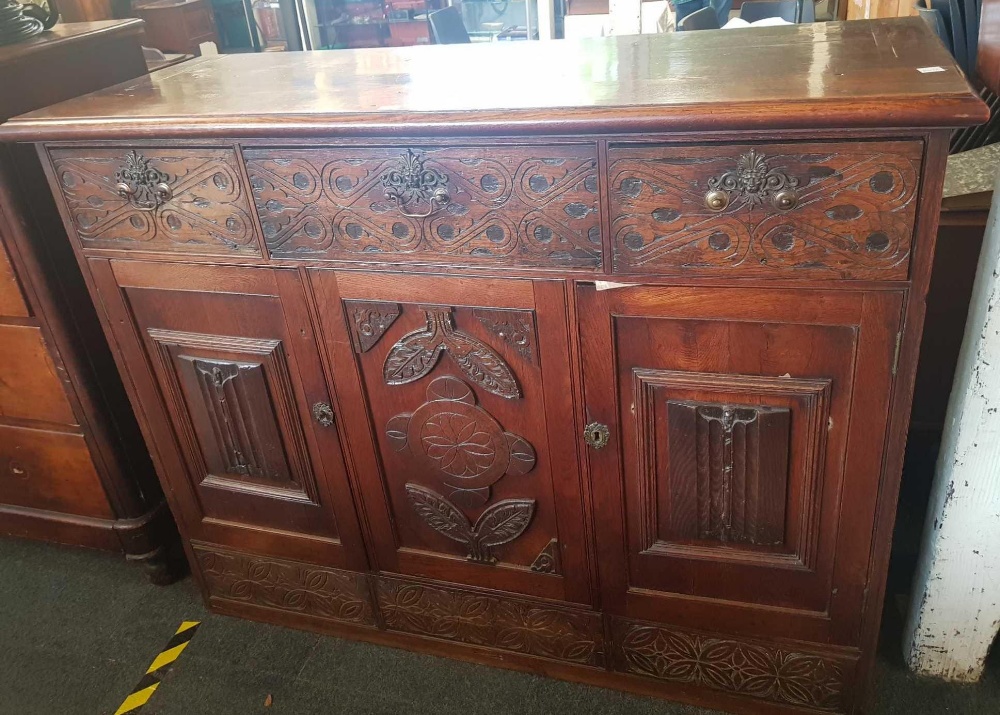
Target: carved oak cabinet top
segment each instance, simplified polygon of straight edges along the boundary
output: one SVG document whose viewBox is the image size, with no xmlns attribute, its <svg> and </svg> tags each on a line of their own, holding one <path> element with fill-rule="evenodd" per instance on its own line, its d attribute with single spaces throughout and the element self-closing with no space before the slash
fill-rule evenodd
<svg viewBox="0 0 1000 715">
<path fill-rule="evenodd" d="M 907 18 L 753 29 L 752 41 L 731 31 L 612 37 L 574 41 L 419 47 L 351 51 L 218 56 L 203 59 L 22 116 L 0 129 L 0 138 L 50 139 L 155 137 L 297 135 L 344 133 L 446 134 L 593 131 L 697 131 L 762 128 L 931 127 L 981 123 L 987 119 L 986 108 L 973 93 L 952 58 L 919 18 Z M 942 71 L 919 72 L 930 65 Z"/>
</svg>

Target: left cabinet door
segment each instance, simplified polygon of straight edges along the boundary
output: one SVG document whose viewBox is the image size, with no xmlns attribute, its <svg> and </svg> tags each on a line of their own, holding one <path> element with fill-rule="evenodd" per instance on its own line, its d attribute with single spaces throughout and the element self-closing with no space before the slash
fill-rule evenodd
<svg viewBox="0 0 1000 715">
<path fill-rule="evenodd" d="M 190 539 L 345 568 L 365 569 L 366 561 L 343 458 L 331 394 L 325 380 L 297 272 L 288 270 L 180 265 L 92 259 L 91 266 L 108 313 L 163 475 Z"/>
</svg>

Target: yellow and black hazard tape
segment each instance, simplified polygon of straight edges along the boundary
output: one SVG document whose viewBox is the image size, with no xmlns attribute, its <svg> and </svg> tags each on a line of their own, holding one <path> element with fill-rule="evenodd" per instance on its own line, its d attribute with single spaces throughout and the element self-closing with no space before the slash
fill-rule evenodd
<svg viewBox="0 0 1000 715">
<path fill-rule="evenodd" d="M 116 711 L 114 715 L 121 715 L 135 712 L 145 705 L 158 687 L 162 679 L 171 669 L 172 665 L 187 646 L 200 625 L 199 621 L 184 621 L 177 630 L 166 646 L 155 658 L 142 678 Z"/>
</svg>

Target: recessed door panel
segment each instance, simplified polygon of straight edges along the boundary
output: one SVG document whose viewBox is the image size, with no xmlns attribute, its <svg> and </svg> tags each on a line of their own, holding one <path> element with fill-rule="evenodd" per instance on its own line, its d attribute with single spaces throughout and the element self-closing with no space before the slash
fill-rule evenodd
<svg viewBox="0 0 1000 715">
<path fill-rule="evenodd" d="M 134 327 L 119 322 L 120 339 L 138 341 L 165 415 L 152 426 L 160 440 L 174 443 L 173 452 L 160 451 L 165 461 L 173 462 L 168 477 L 183 506 L 192 538 L 342 566 L 363 567 L 365 560 L 339 439 L 337 419 L 310 326 L 304 293 L 293 271 L 191 267 L 183 272 L 164 272 L 151 263 L 113 262 L 112 271 Z M 143 408 L 154 412 L 160 406 L 153 402 Z"/>
<path fill-rule="evenodd" d="M 863 294 L 776 290 L 636 287 L 600 292 L 583 285 L 578 288 L 585 367 L 586 404 L 591 417 L 610 426 L 610 446 L 589 453 L 600 523 L 619 523 L 618 538 L 600 546 L 604 604 L 617 615 L 692 627 L 855 643 L 870 544 L 856 537 L 872 530 L 891 377 L 891 365 L 901 301 L 899 293 Z M 627 558 L 613 558 L 617 546 Z M 621 448 L 620 472 L 614 449 Z"/>
<path fill-rule="evenodd" d="M 317 270 L 311 278 L 319 303 L 342 306 L 339 317 L 332 309 L 325 316 L 325 338 L 339 376 L 356 370 L 365 407 L 350 420 L 352 446 L 370 440 L 378 456 L 362 479 L 366 508 L 373 521 L 380 570 L 554 598 L 585 601 L 588 596 L 584 555 L 582 503 L 574 443 L 572 409 L 566 364 L 565 293 L 560 283 L 455 279 L 424 276 L 391 277 Z"/>
</svg>

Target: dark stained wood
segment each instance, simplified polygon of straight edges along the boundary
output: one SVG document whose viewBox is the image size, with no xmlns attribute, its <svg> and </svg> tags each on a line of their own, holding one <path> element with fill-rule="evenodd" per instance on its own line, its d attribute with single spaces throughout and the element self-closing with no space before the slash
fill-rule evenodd
<svg viewBox="0 0 1000 715">
<path fill-rule="evenodd" d="M 276 258 L 326 258 L 369 261 L 373 254 L 390 261 L 439 262 L 444 255 L 462 263 L 594 269 L 601 266 L 596 144 L 589 145 L 425 148 L 414 146 L 386 148 L 247 149 L 244 155 L 269 254 Z M 418 190 L 394 200 L 385 198 L 386 188 L 402 181 L 409 172 L 425 172 Z M 435 202 L 434 191 L 443 191 L 448 200 Z"/>
<path fill-rule="evenodd" d="M 880 142 L 872 145 L 825 143 L 731 145 L 726 147 L 612 145 L 609 149 L 609 179 L 611 186 L 611 220 L 615 272 L 710 274 L 722 271 L 734 275 L 769 275 L 782 270 L 808 277 L 896 279 L 906 277 L 923 146 L 918 142 Z"/>
<path fill-rule="evenodd" d="M 5 248 L 0 243 L 0 315 L 17 318 L 29 317 L 29 310 L 24 298 L 18 281 Z"/>
<path fill-rule="evenodd" d="M 31 419 L 57 423 L 75 424 L 75 418 L 56 370 L 54 362 L 43 341 L 41 329 L 35 326 L 1 325 L 0 330 L 0 418 Z"/>
<path fill-rule="evenodd" d="M 52 152 L 53 164 L 82 243 L 91 247 L 222 254 L 259 253 L 251 218 L 249 200 L 243 189 L 235 154 L 231 149 L 212 149 L 177 151 L 132 147 L 127 150 L 106 148 L 61 150 Z M 124 184 L 132 193 L 122 196 L 119 187 Z M 161 206 L 162 210 L 154 212 L 149 210 Z"/>
<path fill-rule="evenodd" d="M 960 68 L 919 18 L 815 24 L 755 29 L 755 43 L 735 43 L 729 34 L 705 32 L 610 37 L 552 43 L 495 43 L 326 52 L 224 55 L 206 59 L 26 116 L 0 130 L 0 136 L 50 139 L 96 137 L 119 139 L 145 136 L 182 138 L 193 131 L 212 136 L 368 135 L 493 133 L 554 133 L 576 131 L 665 131 L 790 128 L 974 125 L 987 120 L 986 106 L 968 92 Z M 945 68 L 944 72 L 920 73 L 916 68 L 934 65 Z M 356 74 L 358 66 L 366 68 L 361 81 Z M 753 73 L 732 70 L 752 66 Z"/>
<path fill-rule="evenodd" d="M 0 434 L 0 468 L 4 475 L 0 489 L 0 533 L 121 551 L 146 564 L 154 581 L 164 581 L 172 576 L 166 557 L 173 527 L 108 346 L 102 332 L 35 153 L 28 147 L 0 147 Z M 140 21 L 61 24 L 34 40 L 0 49 L 0 119 L 143 74 Z"/>
<path fill-rule="evenodd" d="M 12 123 L 3 133 L 35 141 L 160 477 L 206 600 L 220 612 L 662 696 L 741 713 L 860 712 L 869 685 L 948 136 L 947 126 L 981 120 L 983 107 L 922 24 L 902 21 L 766 30 L 774 45 L 734 49 L 728 39 L 624 38 L 523 48 L 538 87 L 462 84 L 469 92 L 444 91 L 437 59 L 447 57 L 457 76 L 476 67 L 478 48 L 419 55 L 410 50 L 284 58 L 212 59 L 165 71 L 159 78 Z M 785 261 L 750 249 L 740 265 L 701 265 L 711 243 L 624 261 L 620 225 L 634 220 L 653 239 L 672 211 L 703 221 L 708 237 L 734 226 L 790 255 Z M 170 182 L 170 161 L 212 156 L 198 181 L 211 181 L 222 164 L 235 179 L 228 204 Z M 107 178 L 133 149 L 154 160 L 144 187 Z M 676 73 L 696 52 L 703 63 L 727 62 L 719 83 L 698 87 Z M 92 233 L 90 198 L 112 202 L 124 183 L 115 215 L 145 215 Z M 247 239 L 235 248 L 214 239 L 237 205 L 249 214 Z M 190 200 L 194 217 L 175 241 L 147 234 Z M 708 189 L 725 191 L 720 213 L 700 214 Z M 348 80 L 339 63 L 350 60 L 373 68 Z M 916 77 L 915 66 L 932 61 L 948 70 Z M 84 168 L 99 191 L 78 192 Z M 534 233 L 540 224 L 552 229 L 552 245 Z M 423 61 L 438 69 L 431 85 Z"/>
<path fill-rule="evenodd" d="M 215 23 L 212 6 L 209 0 L 154 0 L 150 2 L 133 2 L 132 6 L 134 14 L 145 22 L 146 46 L 153 47 L 164 52 L 200 54 L 200 44 L 206 42 L 220 43 Z"/>
</svg>

